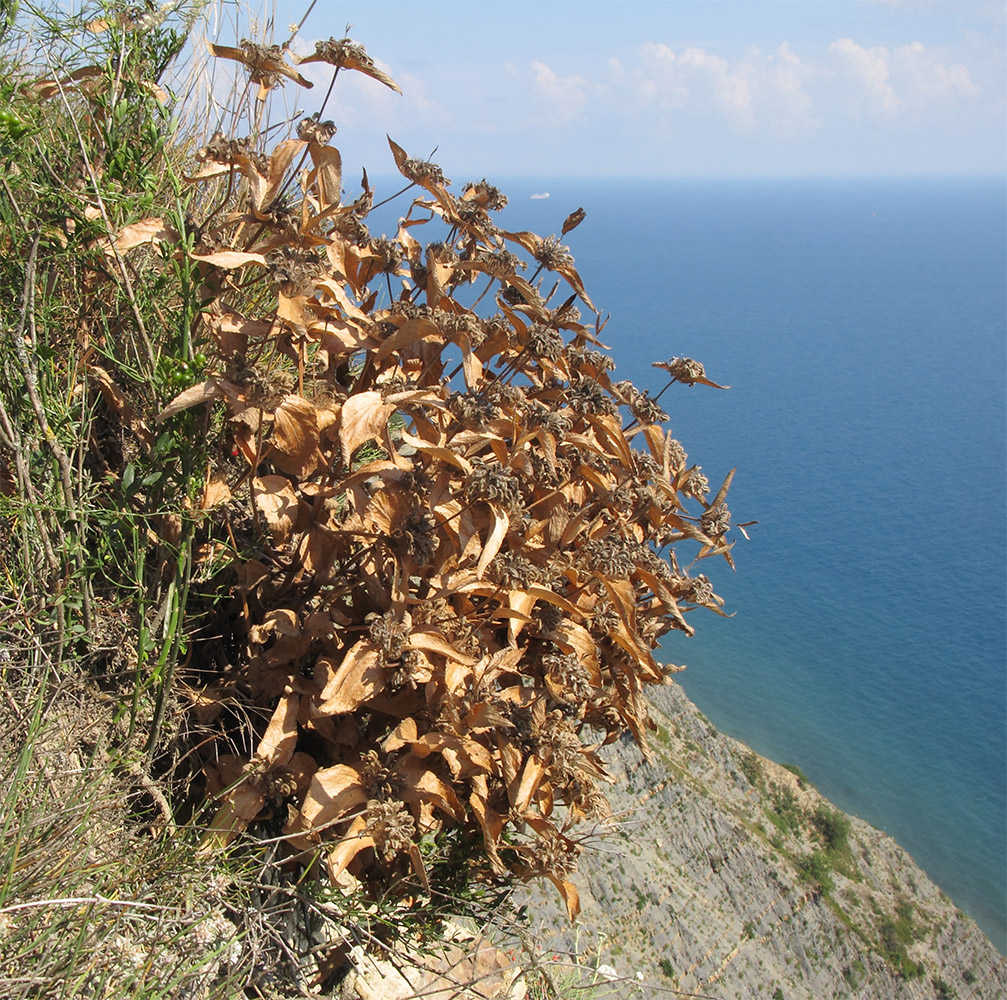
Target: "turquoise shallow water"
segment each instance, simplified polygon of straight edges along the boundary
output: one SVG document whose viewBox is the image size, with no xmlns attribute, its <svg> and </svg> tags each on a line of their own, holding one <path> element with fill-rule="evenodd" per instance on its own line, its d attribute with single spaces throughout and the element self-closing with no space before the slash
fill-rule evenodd
<svg viewBox="0 0 1007 1000">
<path fill-rule="evenodd" d="M 1005 408 L 1007 268 L 1002 180 L 594 183 L 550 180 L 503 185 L 512 198 L 506 224 L 549 234 L 580 204 L 588 219 L 567 237 L 595 303 L 613 315 L 604 335 L 622 376 L 658 389 L 664 381 L 649 363 L 676 355 L 697 357 L 730 392 L 674 386 L 663 398 L 677 436 L 714 482 L 738 465 L 730 502 L 736 521 L 759 519 L 750 542 L 738 541 L 736 576 L 722 562 L 704 565 L 735 617 L 696 616 L 696 637 L 669 636 L 666 658 L 689 665 L 680 683 L 716 725 L 776 760 L 798 763 L 827 797 L 894 835 L 958 905 L 973 915 L 1002 951 L 1007 947 L 1007 680 L 1005 676 Z"/>
</svg>

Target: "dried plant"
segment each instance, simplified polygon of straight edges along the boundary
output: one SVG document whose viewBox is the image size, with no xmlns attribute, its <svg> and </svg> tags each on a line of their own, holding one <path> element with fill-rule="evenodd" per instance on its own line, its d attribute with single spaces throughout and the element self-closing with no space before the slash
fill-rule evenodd
<svg viewBox="0 0 1007 1000">
<path fill-rule="evenodd" d="M 699 606 L 721 613 L 722 603 L 703 576 L 689 576 L 676 553 L 732 560 L 726 480 L 717 493 L 666 429 L 659 400 L 625 382 L 613 383 L 601 325 L 568 248 L 556 238 L 506 230 L 495 219 L 507 198 L 483 179 L 454 193 L 441 168 L 389 142 L 393 161 L 419 191 L 392 237 L 373 238 L 367 227 L 375 196 L 365 173 L 359 198 L 346 201 L 335 126 L 318 115 L 293 124 L 293 135 L 266 149 L 261 137 L 217 134 L 199 149 L 180 189 L 177 213 L 104 220 L 87 271 L 94 286 L 125 287 L 131 272 L 182 283 L 189 312 L 175 360 L 161 361 L 147 387 L 125 364 L 90 352 L 88 393 L 119 433 L 119 451 L 101 450 L 102 472 L 149 521 L 145 544 L 177 555 L 176 586 L 166 592 L 173 629 L 186 613 L 205 627 L 165 651 L 164 662 L 186 659 L 175 693 L 187 706 L 198 790 L 216 805 L 203 847 L 226 844 L 256 821 L 273 818 L 292 856 L 319 864 L 332 885 L 429 887 L 430 862 L 446 838 L 482 845 L 465 857 L 469 879 L 549 878 L 576 915 L 577 822 L 607 814 L 599 746 L 629 732 L 645 751 L 649 726 L 643 690 L 681 669 L 654 658 L 661 638 L 672 629 L 691 635 L 690 613 Z M 200 463 L 186 462 L 182 503 L 156 516 L 128 468 L 156 461 L 164 440 L 198 439 Z M 245 67 L 260 103 L 285 79 L 308 86 L 281 48 L 244 41 L 212 51 Z M 396 91 L 398 85 L 353 41 L 331 39 L 302 61 L 355 70 Z M 664 365 L 674 381 L 714 385 L 698 362 L 677 358 Z M 550 270 L 569 287 L 565 299 L 544 278 Z M 561 225 L 564 236 L 585 217 L 578 208 Z M 38 94 L 41 101 L 59 100 L 59 87 Z M 214 605 L 199 619 L 198 600 Z"/>
</svg>

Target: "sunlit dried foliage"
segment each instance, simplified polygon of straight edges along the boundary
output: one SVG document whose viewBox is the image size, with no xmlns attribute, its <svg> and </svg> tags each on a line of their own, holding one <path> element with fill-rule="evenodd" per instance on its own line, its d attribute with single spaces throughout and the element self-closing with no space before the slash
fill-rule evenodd
<svg viewBox="0 0 1007 1000">
<path fill-rule="evenodd" d="M 132 412 L 124 374 L 91 366 L 105 406 L 145 449 L 174 422 L 199 412 L 209 458 L 202 488 L 176 520 L 152 523 L 152 533 L 191 524 L 194 565 L 234 595 L 215 638 L 193 636 L 182 691 L 200 738 L 194 752 L 215 810 L 205 848 L 228 842 L 258 819 L 275 817 L 291 853 L 319 864 L 334 885 L 427 885 L 426 846 L 449 834 L 480 843 L 467 860 L 470 878 L 548 877 L 576 915 L 577 822 L 607 816 L 600 746 L 628 732 L 646 750 L 648 726 L 644 685 L 665 683 L 679 668 L 654 658 L 661 638 L 672 629 L 691 635 L 690 613 L 699 606 L 723 613 L 706 577 L 691 575 L 679 556 L 732 558 L 725 484 L 711 498 L 709 481 L 662 424 L 668 418 L 657 397 L 613 380 L 600 320 L 561 238 L 507 230 L 495 220 L 508 199 L 485 180 L 463 185 L 456 196 L 440 167 L 389 142 L 396 168 L 419 191 L 392 236 L 372 236 L 368 226 L 375 196 L 365 173 L 358 197 L 345 199 L 335 124 L 315 117 L 292 123 L 294 136 L 265 149 L 261 138 L 218 134 L 197 151 L 187 177 L 193 208 L 182 218 L 135 218 L 105 235 L 109 272 L 134 254 L 151 270 L 189 269 L 201 307 L 191 339 L 204 345 L 205 361 L 153 415 Z M 212 52 L 243 65 L 260 101 L 285 80 L 308 86 L 281 48 L 244 41 Z M 399 89 L 355 42 L 330 39 L 300 63 L 324 62 Z M 699 362 L 678 357 L 662 365 L 674 381 L 712 385 Z M 563 236 L 585 219 L 579 208 L 562 223 Z M 121 475 L 122 458 L 108 460 L 109 476 Z"/>
</svg>

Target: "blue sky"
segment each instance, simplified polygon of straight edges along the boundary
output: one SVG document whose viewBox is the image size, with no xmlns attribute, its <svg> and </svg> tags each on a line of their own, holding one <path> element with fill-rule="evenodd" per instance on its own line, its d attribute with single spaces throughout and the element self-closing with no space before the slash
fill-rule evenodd
<svg viewBox="0 0 1007 1000">
<path fill-rule="evenodd" d="M 598 0 L 437 0 L 318 0 L 293 48 L 302 55 L 314 50 L 314 41 L 349 32 L 404 89 L 401 97 L 359 73 L 341 73 L 324 112 L 340 127 L 336 142 L 346 160 L 380 172 L 389 165 L 385 131 L 413 156 L 434 156 L 449 176 L 755 176 L 1004 174 L 1007 163 L 1004 3 L 796 0 L 602 2 Z M 316 111 L 332 75 L 323 63 L 302 68 L 316 86 L 309 92 L 288 83 L 280 99 L 288 110 Z M 275 16 L 275 38 L 283 40 L 308 7 L 309 0 L 277 0 L 264 8 Z"/>
</svg>

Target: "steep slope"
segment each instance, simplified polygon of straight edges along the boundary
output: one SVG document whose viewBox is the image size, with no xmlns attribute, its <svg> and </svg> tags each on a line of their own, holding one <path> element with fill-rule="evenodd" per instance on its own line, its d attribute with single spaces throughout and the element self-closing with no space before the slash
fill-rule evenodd
<svg viewBox="0 0 1007 1000">
<path fill-rule="evenodd" d="M 605 749 L 612 773 L 619 779 L 609 795 L 618 820 L 615 836 L 590 839 L 581 858 L 579 881 L 584 907 L 579 927 L 569 928 L 549 894 L 537 888 L 529 896 L 534 928 L 544 948 L 587 955 L 642 983 L 634 994 L 661 996 L 666 989 L 721 998 L 901 1000 L 994 1000 L 1007 995 L 1007 963 L 969 917 L 960 912 L 892 838 L 858 819 L 837 812 L 800 776 L 755 754 L 741 743 L 716 731 L 677 685 L 654 692 L 651 713 L 658 726 L 648 763 L 628 739 Z"/>
</svg>

